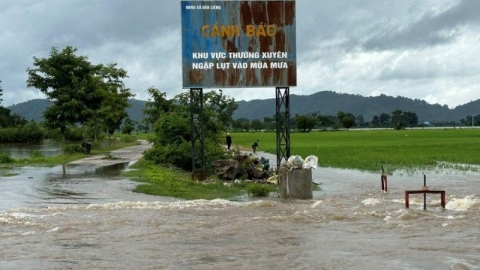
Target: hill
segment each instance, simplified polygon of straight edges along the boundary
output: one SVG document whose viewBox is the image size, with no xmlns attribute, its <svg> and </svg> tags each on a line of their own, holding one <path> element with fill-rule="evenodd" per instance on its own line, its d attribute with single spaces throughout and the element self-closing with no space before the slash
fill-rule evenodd
<svg viewBox="0 0 480 270">
<path fill-rule="evenodd" d="M 372 97 L 366 97 L 358 95 L 338 93 L 331 91 L 322 91 L 309 95 L 290 95 L 290 110 L 292 118 L 296 114 L 302 115 L 313 112 L 319 112 L 325 115 L 335 115 L 340 111 L 347 113 L 351 113 L 356 116 L 362 115 L 367 122 L 371 121 L 373 116 L 385 113 L 390 114 L 397 109 L 416 113 L 420 123 L 427 121 L 434 122 L 457 122 L 469 115 L 480 115 L 480 99 L 451 109 L 447 105 L 429 104 L 423 100 L 406 98 L 398 96 L 394 97 L 383 95 Z M 264 117 L 272 117 L 275 113 L 276 102 L 275 99 L 267 99 L 263 100 L 237 101 L 238 109 L 234 112 L 233 119 L 242 118 L 263 120 Z M 42 113 L 51 103 L 45 100 L 39 98 L 7 107 L 12 113 L 16 113 L 24 117 L 29 120 L 42 121 Z M 131 99 L 129 101 L 130 107 L 126 110 L 131 119 L 138 122 L 144 118 L 142 111 L 146 101 Z"/>
<path fill-rule="evenodd" d="M 46 108 L 50 106 L 52 102 L 42 99 L 34 99 L 26 102 L 15 104 L 6 108 L 11 109 L 11 114 L 18 114 L 24 117 L 28 120 L 33 120 L 37 122 L 43 121 L 42 115 Z M 134 99 L 129 99 L 128 102 L 131 106 L 126 110 L 130 118 L 135 121 L 140 122 L 144 117 L 142 110 L 146 102 L 147 101 L 143 101 Z"/>
<path fill-rule="evenodd" d="M 292 118 L 296 114 L 302 115 L 313 112 L 318 112 L 325 115 L 335 115 L 340 111 L 347 113 L 351 113 L 356 116 L 362 115 L 367 122 L 371 121 L 373 116 L 385 113 L 389 114 L 398 109 L 413 112 L 417 114 L 420 123 L 427 121 L 434 122 L 448 122 L 452 121 L 457 122 L 469 115 L 476 115 L 480 114 L 480 100 L 474 101 L 464 105 L 458 106 L 453 109 L 449 109 L 447 105 L 430 104 L 423 100 L 400 97 L 394 97 L 383 95 L 372 97 L 366 97 L 358 95 L 337 93 L 332 91 L 322 91 L 311 95 L 290 95 L 290 111 Z M 276 102 L 274 98 L 263 100 L 241 101 L 237 102 L 238 108 L 234 114 L 234 119 L 242 118 L 263 120 L 265 116 L 272 117 L 275 113 Z"/>
</svg>

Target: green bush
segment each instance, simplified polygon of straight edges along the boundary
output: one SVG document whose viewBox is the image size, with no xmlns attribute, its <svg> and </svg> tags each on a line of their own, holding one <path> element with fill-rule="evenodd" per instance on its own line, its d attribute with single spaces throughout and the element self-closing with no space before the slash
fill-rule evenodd
<svg viewBox="0 0 480 270">
<path fill-rule="evenodd" d="M 84 138 L 85 135 L 87 137 L 91 134 L 87 134 L 88 132 L 88 130 L 86 128 L 82 127 L 72 127 L 74 128 L 69 128 L 67 132 L 67 140 L 70 141 L 82 141 Z"/>
<path fill-rule="evenodd" d="M 264 197 L 268 196 L 269 193 L 275 190 L 275 187 L 269 186 L 271 185 L 254 183 L 249 185 L 248 184 L 247 191 L 250 193 L 254 196 L 260 197 Z"/>
<path fill-rule="evenodd" d="M 144 156 L 146 160 L 154 161 L 157 164 L 170 164 L 179 168 L 186 171 L 192 171 L 192 147 L 191 142 L 186 142 L 186 141 L 180 144 L 173 144 L 162 146 L 156 145 L 145 152 Z M 222 149 L 216 144 L 212 142 L 207 141 L 205 144 L 205 149 L 204 153 L 205 165 L 207 173 L 213 172 L 213 168 L 209 166 L 213 161 L 224 158 L 224 153 Z M 197 168 L 201 167 L 201 164 L 196 164 Z M 201 162 L 198 159 L 197 162 Z"/>
<path fill-rule="evenodd" d="M 187 171 L 192 171 L 191 144 L 185 142 L 179 145 L 155 146 L 144 153 L 144 159 L 152 161 L 157 164 L 170 164 Z"/>
<path fill-rule="evenodd" d="M 31 157 L 33 158 L 37 158 L 44 157 L 43 155 L 40 151 L 36 150 L 34 150 L 33 152 L 32 150 Z"/>
<path fill-rule="evenodd" d="M 84 149 L 82 148 L 80 144 L 67 144 L 63 149 L 63 153 L 67 154 L 80 153 L 84 153 Z"/>
<path fill-rule="evenodd" d="M 11 163 L 15 161 L 15 160 L 8 155 L 4 153 L 0 153 L 0 164 L 2 164 Z"/>
<path fill-rule="evenodd" d="M 132 136 L 122 136 L 121 139 L 121 141 L 126 143 L 130 143 L 136 140 L 136 137 Z"/>
<path fill-rule="evenodd" d="M 18 142 L 22 143 L 31 142 L 40 142 L 43 140 L 44 136 L 43 128 L 42 128 L 37 124 L 33 121 L 31 121 L 21 127 L 13 127 L 0 129 L 0 142 L 8 143 L 13 142 Z"/>
</svg>

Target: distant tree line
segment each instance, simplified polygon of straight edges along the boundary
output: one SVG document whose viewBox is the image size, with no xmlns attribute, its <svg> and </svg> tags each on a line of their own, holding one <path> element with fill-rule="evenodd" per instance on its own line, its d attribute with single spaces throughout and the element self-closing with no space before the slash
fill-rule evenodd
<svg viewBox="0 0 480 270">
<path fill-rule="evenodd" d="M 361 128 L 393 128 L 399 130 L 408 127 L 415 127 L 419 125 L 417 114 L 409 111 L 395 110 L 391 114 L 383 113 L 379 115 L 375 115 L 370 121 L 365 121 L 364 117 L 361 115 L 356 116 L 351 113 L 340 111 L 335 115 L 324 115 L 318 112 L 315 112 L 302 115 L 297 114 L 290 119 L 290 126 L 297 129 L 300 132 L 309 132 L 314 129 L 331 129 L 336 130 L 340 129 Z M 265 117 L 262 122 L 260 119 L 251 120 L 244 118 L 235 119 L 231 127 L 234 129 L 246 131 L 275 130 L 276 128 L 276 121 L 274 121 L 274 117 Z"/>
<path fill-rule="evenodd" d="M 382 113 L 378 115 L 374 115 L 370 121 L 366 121 L 362 115 L 355 116 L 351 113 L 340 111 L 335 115 L 323 115 L 318 112 L 309 113 L 302 115 L 297 114 L 290 119 L 290 127 L 300 132 L 309 132 L 315 129 L 329 129 L 333 130 L 357 128 L 392 128 L 398 130 L 415 127 L 435 126 L 440 127 L 454 127 L 458 125 L 458 122 L 431 122 L 419 123 L 417 114 L 414 112 L 397 109 L 390 114 L 386 113 Z M 259 119 L 250 120 L 246 118 L 239 118 L 233 121 L 230 129 L 248 132 L 253 131 L 276 131 L 276 125 L 275 116 L 271 117 L 264 117 L 263 121 Z M 471 115 L 467 116 L 459 121 L 462 126 L 480 126 L 480 114 L 475 116 Z"/>
<path fill-rule="evenodd" d="M 466 118 L 460 120 L 460 123 L 465 126 L 480 126 L 480 114 L 475 115 L 477 116 L 471 115 L 469 115 L 465 117 Z"/>
<path fill-rule="evenodd" d="M 33 121 L 29 122 L 23 117 L 19 115 L 15 114 L 12 115 L 10 110 L 2 106 L 0 106 L 0 142 L 37 142 L 43 140 L 44 135 L 42 130 L 40 126 Z M 0 104 L 3 100 L 2 98 L 3 94 L 3 90 L 0 84 Z"/>
</svg>

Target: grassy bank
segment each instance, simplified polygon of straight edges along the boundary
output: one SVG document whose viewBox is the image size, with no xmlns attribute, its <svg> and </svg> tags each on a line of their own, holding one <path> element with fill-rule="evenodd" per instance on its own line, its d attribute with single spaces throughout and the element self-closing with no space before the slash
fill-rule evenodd
<svg viewBox="0 0 480 270">
<path fill-rule="evenodd" d="M 442 166 L 471 170 L 478 170 L 473 166 L 462 166 L 457 164 L 480 165 L 480 130 L 475 129 L 457 128 L 455 129 L 415 129 L 399 130 L 335 131 L 315 131 L 308 133 L 291 133 L 291 155 L 299 155 L 304 158 L 309 155 L 316 155 L 319 159 L 319 166 L 324 167 L 349 168 L 377 172 L 384 166 L 388 173 L 398 169 L 413 169 L 432 168 L 440 162 L 447 162 Z M 259 139 L 261 150 L 276 154 L 276 134 L 272 132 L 258 132 L 256 133 L 231 133 L 233 140 L 233 146 L 238 145 L 242 148 L 249 148 L 255 139 Z"/>
<path fill-rule="evenodd" d="M 151 162 L 142 159 L 131 166 L 132 170 L 124 172 L 124 176 L 128 177 L 135 181 L 142 183 L 135 188 L 135 192 L 143 193 L 152 195 L 172 197 L 186 199 L 213 199 L 220 198 L 234 200 L 238 199 L 242 196 L 265 196 L 272 192 L 277 190 L 276 186 L 270 185 L 243 182 L 236 184 L 219 180 L 211 180 L 203 182 L 196 181 L 192 181 L 191 177 L 191 173 L 170 167 L 156 165 Z M 78 153 L 64 154 L 53 157 L 48 157 L 36 156 L 26 159 L 16 159 L 12 162 L 0 164 L 0 168 L 10 168 L 20 166 L 51 166 L 60 165 L 86 157 L 94 155 L 101 155 L 117 149 L 135 145 L 137 144 L 137 139 L 147 139 L 151 138 L 152 134 L 143 134 L 137 137 L 135 136 L 120 136 L 120 139 L 111 141 L 110 146 L 104 142 L 102 147 L 93 148 L 91 154 Z M 4 174 L 0 173 L 3 177 L 12 176 L 16 174 Z"/>
<path fill-rule="evenodd" d="M 156 165 L 145 160 L 141 160 L 131 166 L 132 170 L 125 172 L 124 175 L 135 181 L 143 183 L 136 187 L 135 192 L 143 193 L 153 195 L 173 197 L 187 199 L 214 199 L 218 198 L 229 199 L 234 199 L 240 196 L 250 195 L 261 196 L 267 195 L 269 192 L 277 190 L 275 186 L 250 183 L 239 183 L 241 184 L 226 183 L 222 181 L 210 181 L 206 182 L 192 181 L 190 173 L 172 168 Z"/>
</svg>

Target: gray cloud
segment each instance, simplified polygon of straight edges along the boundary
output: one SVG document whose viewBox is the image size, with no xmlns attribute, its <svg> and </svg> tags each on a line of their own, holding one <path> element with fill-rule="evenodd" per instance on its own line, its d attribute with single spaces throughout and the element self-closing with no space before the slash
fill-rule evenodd
<svg viewBox="0 0 480 270">
<path fill-rule="evenodd" d="M 480 1 L 463 0 L 456 5 L 438 14 L 427 13 L 417 21 L 411 23 L 405 26 L 399 26 L 395 27 L 387 26 L 383 28 L 381 33 L 367 40 L 362 46 L 368 50 L 386 50 L 412 48 L 418 48 L 439 45 L 452 42 L 460 35 L 461 27 L 470 24 L 476 25 L 480 24 Z"/>
<path fill-rule="evenodd" d="M 480 1 L 470 0 L 405 0 L 395 1 L 373 0 L 296 0 L 298 86 L 291 90 L 291 94 L 309 94 L 327 89 L 339 92 L 365 95 L 380 94 L 405 96 L 453 106 L 477 99 L 480 88 L 480 59 L 478 53 Z M 146 89 L 153 85 L 171 97 L 182 92 L 181 51 L 180 0 L 80 0 L 16 0 L 3 2 L 0 11 L 0 79 L 4 92 L 2 105 L 6 106 L 36 98 L 44 98 L 39 90 L 26 88 L 26 67 L 32 67 L 34 57 L 47 57 L 52 46 L 62 49 L 68 45 L 78 47 L 78 55 L 85 55 L 94 63 L 116 63 L 127 71 L 129 76 L 125 83 L 139 99 L 148 99 Z M 224 89 L 226 94 L 238 100 L 275 98 L 275 89 Z"/>
</svg>

